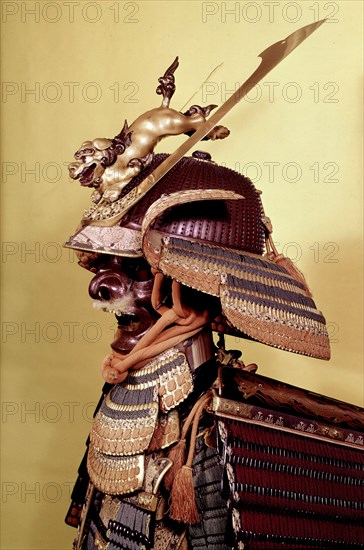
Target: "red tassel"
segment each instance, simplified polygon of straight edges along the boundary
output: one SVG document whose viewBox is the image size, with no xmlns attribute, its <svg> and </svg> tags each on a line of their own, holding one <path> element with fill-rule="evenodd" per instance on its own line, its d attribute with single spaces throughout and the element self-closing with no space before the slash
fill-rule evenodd
<svg viewBox="0 0 364 550">
<path fill-rule="evenodd" d="M 309 287 L 303 274 L 295 265 L 290 258 L 286 257 L 281 254 L 273 258 L 274 262 L 282 267 L 295 279 L 302 284 L 303 284 L 309 296 L 312 297 L 312 293 Z"/>
<path fill-rule="evenodd" d="M 172 489 L 171 496 L 170 517 L 175 520 L 188 524 L 194 524 L 200 522 L 200 517 L 196 501 L 192 472 L 192 468 L 185 465 L 177 472 L 175 478 Z"/>
<path fill-rule="evenodd" d="M 199 523 L 200 517 L 196 501 L 192 472 L 192 466 L 195 449 L 198 426 L 201 415 L 203 410 L 211 399 L 211 393 L 207 391 L 195 404 L 189 414 L 184 424 L 182 432 L 182 438 L 174 450 L 175 462 L 174 474 L 175 474 L 170 497 L 170 517 L 178 521 L 188 524 Z M 178 462 L 183 460 L 185 442 L 185 438 L 191 424 L 192 421 L 192 427 L 189 446 L 189 450 L 186 463 L 177 472 Z"/>
<path fill-rule="evenodd" d="M 181 469 L 185 462 L 186 440 L 181 438 L 180 441 L 172 448 L 168 454 L 168 458 L 173 461 L 173 465 L 168 471 L 164 477 L 164 485 L 169 492 L 171 489 L 177 472 Z"/>
</svg>

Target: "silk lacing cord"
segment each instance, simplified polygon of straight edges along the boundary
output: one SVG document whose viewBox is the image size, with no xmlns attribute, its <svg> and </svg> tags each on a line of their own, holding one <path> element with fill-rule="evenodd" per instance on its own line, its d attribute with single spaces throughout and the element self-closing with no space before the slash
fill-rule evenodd
<svg viewBox="0 0 364 550">
<path fill-rule="evenodd" d="M 130 353 L 123 355 L 113 351 L 105 358 L 102 364 L 102 375 L 106 382 L 116 384 L 124 381 L 128 374 L 128 370 L 139 370 L 150 360 L 161 353 L 198 333 L 209 320 L 209 315 L 207 310 L 200 313 L 182 304 L 181 291 L 181 285 L 176 281 L 172 281 L 172 308 L 161 304 L 161 291 L 164 275 L 156 270 L 152 270 L 154 277 L 154 282 L 151 300 L 153 308 L 157 310 L 162 316 L 139 341 Z"/>
</svg>

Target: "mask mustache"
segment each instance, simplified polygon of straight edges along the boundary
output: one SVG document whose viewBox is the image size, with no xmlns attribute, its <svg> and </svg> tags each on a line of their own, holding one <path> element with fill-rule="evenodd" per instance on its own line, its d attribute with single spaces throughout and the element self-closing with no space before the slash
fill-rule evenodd
<svg viewBox="0 0 364 550">
<path fill-rule="evenodd" d="M 97 310 L 101 310 L 107 312 L 113 313 L 117 315 L 128 314 L 132 313 L 131 309 L 134 301 L 133 296 L 131 292 L 130 292 L 123 297 L 107 301 L 94 300 L 92 303 L 93 308 Z"/>
</svg>

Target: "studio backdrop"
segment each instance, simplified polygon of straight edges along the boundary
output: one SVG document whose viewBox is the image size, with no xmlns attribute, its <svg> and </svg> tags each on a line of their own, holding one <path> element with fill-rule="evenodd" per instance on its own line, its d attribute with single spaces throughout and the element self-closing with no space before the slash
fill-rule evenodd
<svg viewBox="0 0 364 550">
<path fill-rule="evenodd" d="M 1 185 L 2 275 L 1 283 L 2 375 L 2 550 L 69 550 L 75 533 L 63 521 L 102 384 L 100 365 L 109 348 L 115 327 L 114 316 L 92 309 L 87 287 L 92 275 L 78 266 L 74 251 L 61 247 L 75 229 L 90 201 L 90 190 L 69 179 L 67 167 L 83 140 L 117 135 L 127 118 L 129 124 L 144 112 L 161 104 L 155 92 L 157 81 L 178 54 L 180 65 L 175 74 L 177 89 L 170 106 L 184 111 L 192 104 L 221 104 L 247 79 L 259 64 L 258 54 L 304 25 L 327 18 L 321 27 L 259 83 L 222 121 L 232 132 L 224 142 L 204 142 L 196 147 L 210 153 L 213 160 L 249 177 L 261 191 L 266 214 L 272 219 L 276 248 L 292 259 L 306 276 L 317 304 L 327 318 L 332 354 L 330 362 L 296 355 L 257 343 L 229 338 L 228 347 L 242 350 L 245 363 L 258 363 L 259 373 L 317 392 L 363 406 L 362 213 L 362 2 L 356 1 L 226 1 L 14 1 L 2 1 L 2 181 Z M 182 136 L 161 142 L 156 151 L 171 153 L 186 137 Z"/>
</svg>

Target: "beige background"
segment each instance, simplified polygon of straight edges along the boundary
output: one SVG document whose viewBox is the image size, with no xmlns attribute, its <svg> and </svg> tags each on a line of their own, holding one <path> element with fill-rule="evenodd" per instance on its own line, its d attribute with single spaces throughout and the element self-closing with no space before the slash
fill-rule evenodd
<svg viewBox="0 0 364 550">
<path fill-rule="evenodd" d="M 62 523 L 90 424 L 90 418 L 102 384 L 98 367 L 108 348 L 114 326 L 113 318 L 92 310 L 87 293 L 90 274 L 78 268 L 72 254 L 60 247 L 77 224 L 91 193 L 68 179 L 66 166 L 83 139 L 117 134 L 126 117 L 130 123 L 144 111 L 158 105 L 161 99 L 154 94 L 158 78 L 178 54 L 181 64 L 176 74 L 177 90 L 172 105 L 179 110 L 217 64 L 225 64 L 196 95 L 191 103 L 221 103 L 237 83 L 241 84 L 257 66 L 259 51 L 318 18 L 331 18 L 275 70 L 223 121 L 232 131 L 226 142 L 203 144 L 216 161 L 248 174 L 263 191 L 264 208 L 273 221 L 275 239 L 307 275 L 318 306 L 328 319 L 332 345 L 332 360 L 326 363 L 247 342 L 229 342 L 243 348 L 245 362 L 258 362 L 258 372 L 363 406 L 362 319 L 362 122 L 361 104 L 362 62 L 362 1 L 313 2 L 207 2 L 194 1 L 80 2 L 2 2 L 3 34 L 2 76 L 3 80 L 2 187 L 2 422 L 3 454 L 2 488 L 3 524 L 1 548 L 9 550 L 55 550 L 70 548 L 74 531 Z M 173 152 L 180 138 L 163 142 L 159 150 Z"/>
</svg>

